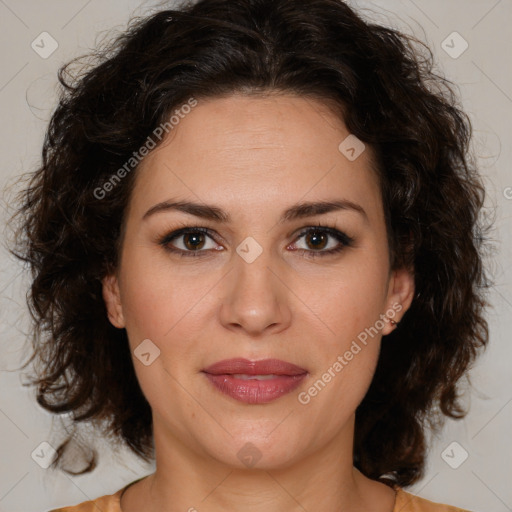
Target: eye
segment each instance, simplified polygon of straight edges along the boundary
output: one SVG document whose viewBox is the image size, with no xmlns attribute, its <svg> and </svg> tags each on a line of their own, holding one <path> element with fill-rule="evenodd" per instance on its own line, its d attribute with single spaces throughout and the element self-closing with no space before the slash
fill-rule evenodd
<svg viewBox="0 0 512 512">
<path fill-rule="evenodd" d="M 304 254 L 307 258 L 311 258 L 329 255 L 341 252 L 344 248 L 352 246 L 354 240 L 344 233 L 336 229 L 325 226 L 317 226 L 304 229 L 298 236 L 298 240 L 303 239 L 307 248 L 294 249 Z"/>
<path fill-rule="evenodd" d="M 208 238 L 212 243 L 214 241 L 209 229 L 198 227 L 192 228 L 183 228 L 168 234 L 162 238 L 159 242 L 167 251 L 180 254 L 182 256 L 203 256 L 207 250 L 219 250 L 215 243 L 208 245 Z"/>
</svg>

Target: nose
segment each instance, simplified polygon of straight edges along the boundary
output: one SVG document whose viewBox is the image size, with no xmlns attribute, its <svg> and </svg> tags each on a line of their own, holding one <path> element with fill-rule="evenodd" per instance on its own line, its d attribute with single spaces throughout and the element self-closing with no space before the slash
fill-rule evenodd
<svg viewBox="0 0 512 512">
<path fill-rule="evenodd" d="M 224 289 L 220 312 L 220 320 L 225 328 L 254 337 L 260 336 L 264 334 L 280 332 L 290 326 L 291 312 L 289 305 L 290 292 L 285 283 L 283 266 L 272 260 L 269 250 L 264 250 L 254 261 L 249 263 L 236 253 L 234 256 L 233 267 L 226 277 L 224 283 Z"/>
</svg>

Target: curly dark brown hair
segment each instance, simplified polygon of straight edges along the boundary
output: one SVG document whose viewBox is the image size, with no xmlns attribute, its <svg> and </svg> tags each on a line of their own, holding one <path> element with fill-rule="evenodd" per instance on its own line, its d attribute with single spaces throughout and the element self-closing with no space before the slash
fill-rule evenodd
<svg viewBox="0 0 512 512">
<path fill-rule="evenodd" d="M 76 426 L 86 420 L 105 427 L 103 432 L 123 441 L 146 462 L 154 456 L 151 409 L 136 379 L 125 330 L 110 325 L 102 295 L 102 278 L 117 267 L 125 211 L 131 195 L 136 167 L 99 199 L 97 192 L 170 115 L 189 98 L 212 98 L 239 92 L 249 95 L 282 92 L 319 99 L 337 106 L 349 131 L 373 149 L 382 193 L 392 267 L 414 269 L 416 291 L 413 302 L 397 329 L 383 339 L 379 362 L 369 391 L 356 411 L 354 464 L 366 477 L 406 487 L 423 476 L 426 454 L 426 428 L 438 428 L 446 417 L 465 417 L 458 384 L 488 341 L 485 290 L 490 284 L 482 261 L 486 228 L 480 214 L 486 193 L 470 152 L 471 123 L 461 108 L 452 83 L 434 71 L 433 55 L 425 44 L 396 30 L 366 21 L 341 0 L 203 0 L 131 20 L 126 30 L 89 55 L 84 67 L 80 57 L 59 68 L 58 78 L 63 87 L 45 137 L 41 164 L 19 197 L 17 241 L 13 252 L 31 268 L 33 278 L 28 300 L 34 322 L 33 351 L 29 362 L 36 361 L 33 380 L 40 406 L 53 413 L 70 413 Z"/>
</svg>

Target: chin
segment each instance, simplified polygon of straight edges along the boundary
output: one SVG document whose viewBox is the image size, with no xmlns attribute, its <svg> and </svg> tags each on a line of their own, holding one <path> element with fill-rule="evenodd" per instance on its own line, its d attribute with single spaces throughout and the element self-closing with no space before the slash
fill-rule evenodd
<svg viewBox="0 0 512 512">
<path fill-rule="evenodd" d="M 212 457 L 221 463 L 236 469 L 270 470 L 285 469 L 296 462 L 302 451 L 299 442 L 304 442 L 299 434 L 295 437 L 288 431 L 284 431 L 279 435 L 275 432 L 268 435 L 266 428 L 261 434 L 247 435 L 248 434 L 229 436 L 220 447 L 218 443 L 214 446 L 205 447 Z"/>
</svg>

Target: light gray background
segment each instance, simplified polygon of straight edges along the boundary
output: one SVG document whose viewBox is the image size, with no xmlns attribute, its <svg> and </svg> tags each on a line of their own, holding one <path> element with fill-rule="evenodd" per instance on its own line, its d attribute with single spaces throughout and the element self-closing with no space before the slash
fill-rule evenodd
<svg viewBox="0 0 512 512">
<path fill-rule="evenodd" d="M 460 87 L 464 107 L 470 114 L 475 130 L 474 147 L 487 188 L 489 212 L 497 206 L 495 237 L 497 253 L 489 264 L 497 284 L 490 296 L 492 307 L 488 313 L 491 330 L 490 346 L 471 372 L 472 390 L 465 397 L 471 408 L 465 420 L 448 422 L 440 438 L 433 440 L 425 478 L 407 490 L 426 498 L 480 512 L 502 512 L 512 510 L 512 391 L 510 330 L 512 326 L 512 250 L 510 220 L 512 213 L 512 174 L 510 169 L 512 140 L 511 28 L 512 0 L 391 0 L 365 1 L 353 0 L 351 4 L 362 9 L 365 15 L 417 35 L 431 46 L 442 71 Z M 37 167 L 46 124 L 55 102 L 56 73 L 59 66 L 93 47 L 99 32 L 111 28 L 123 29 L 130 15 L 148 13 L 157 2 L 80 0 L 64 1 L 0 0 L 0 44 L 2 59 L 0 74 L 0 99 L 2 111 L 0 180 L 6 192 L 1 208 L 2 226 L 13 206 L 6 186 L 22 174 Z M 29 278 L 2 247 L 0 265 L 0 511 L 19 512 L 41 512 L 53 507 L 75 504 L 116 490 L 139 477 L 152 472 L 152 465 L 145 466 L 126 450 L 113 449 L 107 443 L 97 444 L 101 451 L 100 466 L 90 475 L 74 477 L 39 467 L 30 455 L 44 440 L 55 445 L 58 424 L 35 403 L 32 390 L 21 386 L 22 374 L 16 369 L 27 352 L 28 315 L 23 301 Z M 58 42 L 58 48 L 48 59 L 42 59 L 30 45 L 44 30 Z M 457 58 L 451 58 L 440 45 L 455 30 L 469 43 L 468 49 Z M 456 469 L 452 469 L 441 455 L 447 447 L 452 459 L 460 462 L 465 450 L 469 457 Z M 447 40 L 456 52 L 461 42 Z M 450 443 L 458 442 L 452 453 Z M 204 509 L 198 499 L 197 510 Z"/>
</svg>

